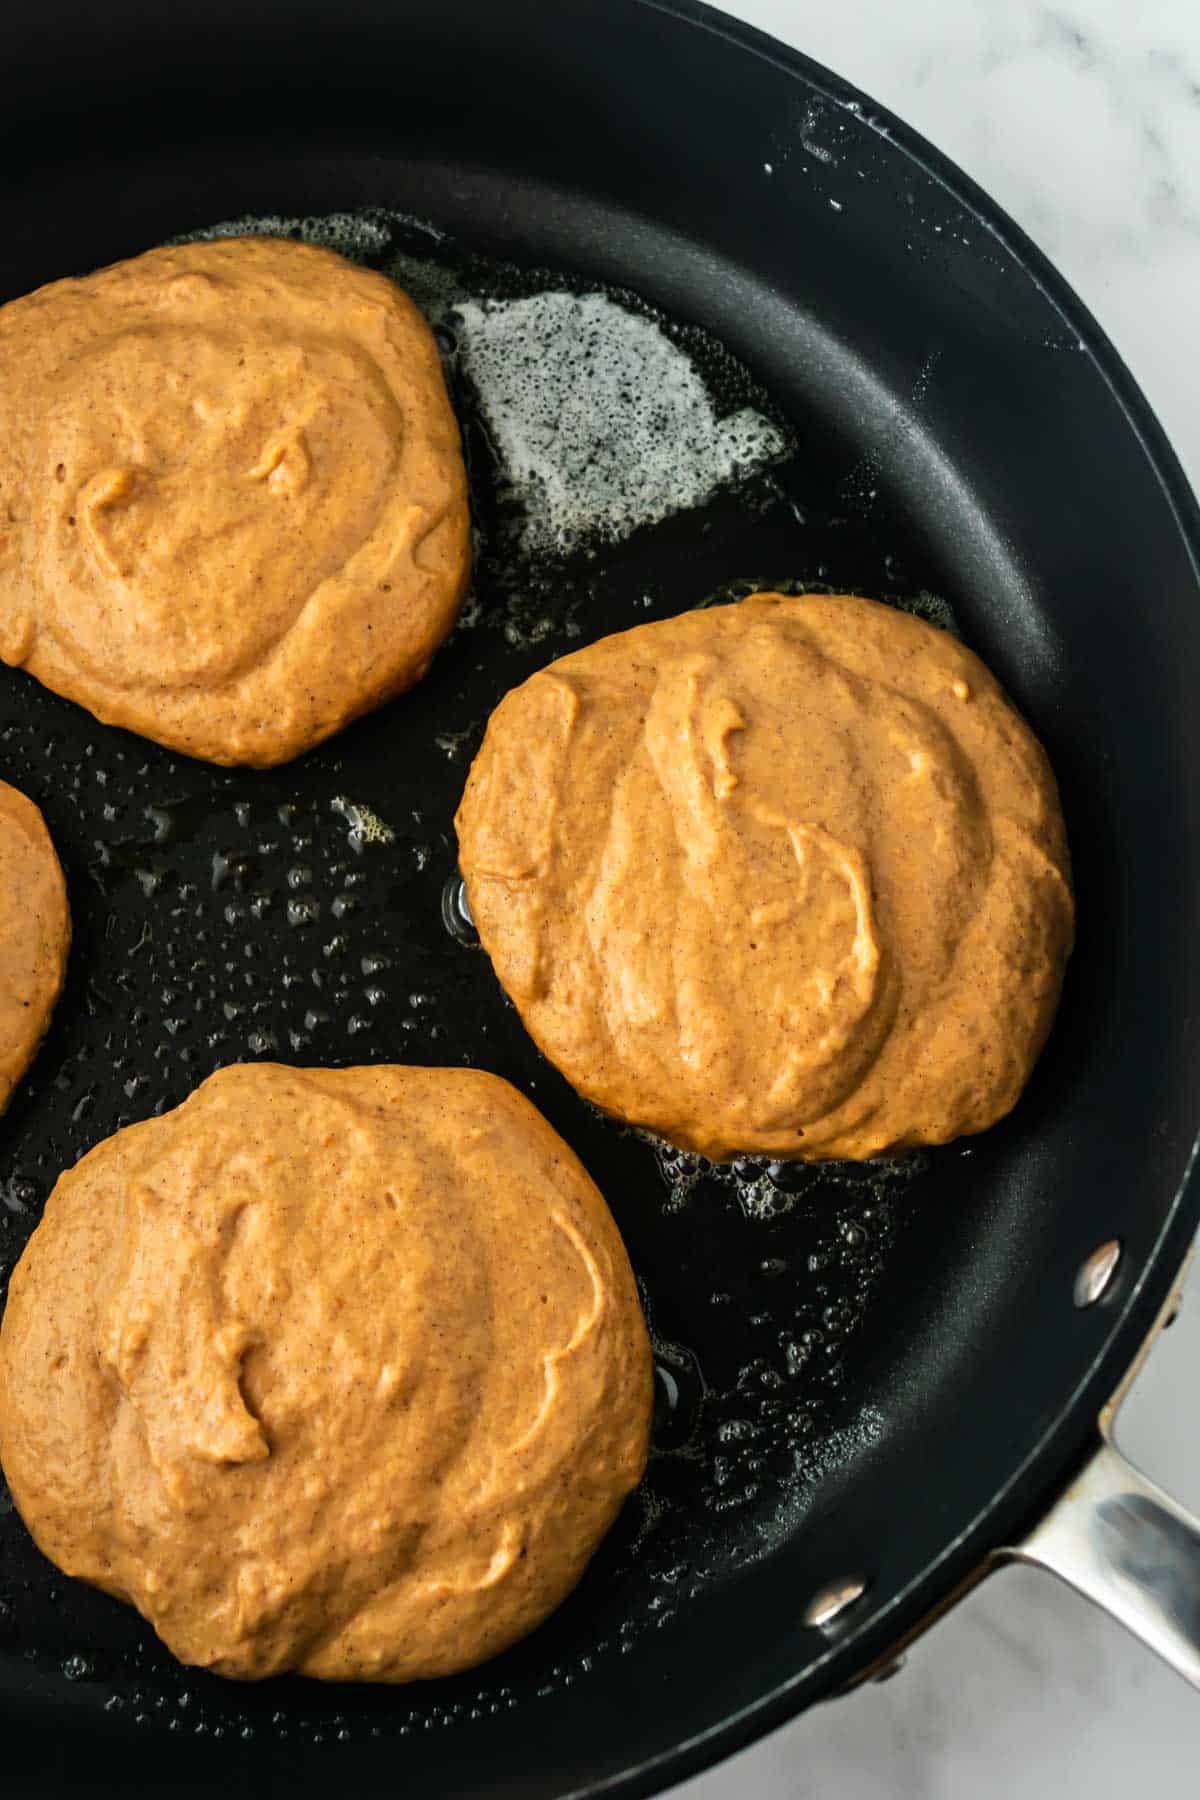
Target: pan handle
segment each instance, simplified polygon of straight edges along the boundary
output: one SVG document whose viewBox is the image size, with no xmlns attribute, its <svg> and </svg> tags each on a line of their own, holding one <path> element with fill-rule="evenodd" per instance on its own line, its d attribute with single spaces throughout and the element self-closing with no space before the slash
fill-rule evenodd
<svg viewBox="0 0 1200 1800">
<path fill-rule="evenodd" d="M 1005 1551 L 1005 1557 L 1048 1570 L 1117 1619 L 1194 1687 L 1200 1690 L 1200 1523 L 1143 1476 L 1106 1438 L 1077 1478 L 1022 1544 Z"/>
</svg>

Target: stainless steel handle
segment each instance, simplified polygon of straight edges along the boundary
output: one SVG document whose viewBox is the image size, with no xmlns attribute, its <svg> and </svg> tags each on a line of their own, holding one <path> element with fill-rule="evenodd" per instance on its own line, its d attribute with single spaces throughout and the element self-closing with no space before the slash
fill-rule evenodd
<svg viewBox="0 0 1200 1800">
<path fill-rule="evenodd" d="M 950 1604 L 998 1567 L 1018 1561 L 1052 1573 L 1123 1625 L 1194 1688 L 1200 1691 L 1200 1521 L 1137 1471 L 1111 1442 L 1115 1418 L 1161 1333 L 1177 1316 L 1200 1238 L 1184 1258 L 1167 1297 L 1135 1359 L 1097 1420 L 1097 1446 L 1080 1472 L 1022 1543 L 997 1549 L 964 1580 Z M 1104 1298 L 1121 1260 L 1121 1243 L 1113 1239 L 1099 1246 L 1080 1267 L 1073 1294 L 1077 1308 L 1092 1306 Z M 945 1603 L 854 1677 L 848 1688 L 867 1680 L 886 1680 L 904 1665 L 908 1646 L 941 1616 Z M 805 1622 L 825 1626 L 866 1591 L 858 1580 L 832 1584 L 810 1601 Z"/>
<path fill-rule="evenodd" d="M 1082 1472 L 1024 1543 L 1006 1552 L 1007 1557 L 1047 1569 L 1108 1612 L 1196 1688 L 1200 1690 L 1200 1522 L 1144 1477 L 1106 1439 Z"/>
</svg>

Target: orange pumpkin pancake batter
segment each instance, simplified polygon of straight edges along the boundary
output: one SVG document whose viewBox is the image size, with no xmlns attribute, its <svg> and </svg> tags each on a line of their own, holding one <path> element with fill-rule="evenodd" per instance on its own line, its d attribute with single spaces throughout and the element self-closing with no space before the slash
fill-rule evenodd
<svg viewBox="0 0 1200 1800">
<path fill-rule="evenodd" d="M 718 1160 L 745 1153 L 809 1159 L 864 1158 L 983 1130 L 1014 1105 L 1051 1024 L 1072 939 L 1073 908 L 1063 819 L 1047 757 L 979 659 L 949 635 L 905 613 L 858 597 L 759 595 L 610 636 L 551 665 L 505 697 L 493 715 L 457 815 L 460 861 L 472 913 L 497 973 L 540 1047 L 586 1097 L 610 1113 Z"/>
<path fill-rule="evenodd" d="M 211 1077 L 175 1112 L 117 1132 L 61 1178 L 13 1275 L 0 1341 L 0 1458 L 16 1504 L 42 1550 L 63 1569 L 135 1604 L 180 1659 L 243 1679 L 294 1669 L 323 1678 L 398 1682 L 450 1673 L 486 1658 L 534 1628 L 567 1595 L 646 1464 L 652 1364 L 634 1280 L 612 1216 L 575 1157 L 528 1102 L 500 1079 L 476 1071 L 389 1066 L 332 1071 L 263 1065 L 232 1067 Z"/>
<path fill-rule="evenodd" d="M 0 780 L 0 1114 L 5 1111 L 15 1087 L 37 1051 L 62 986 L 71 939 L 71 925 L 63 873 L 40 810 L 17 790 Z"/>
<path fill-rule="evenodd" d="M 110 722 L 211 762 L 263 766 L 284 762 L 420 679 L 457 615 L 469 572 L 469 521 L 460 444 L 432 334 L 414 305 L 391 282 L 321 249 L 283 240 L 238 239 L 158 249 L 79 280 L 60 281 L 0 308 L 0 657 Z"/>
</svg>

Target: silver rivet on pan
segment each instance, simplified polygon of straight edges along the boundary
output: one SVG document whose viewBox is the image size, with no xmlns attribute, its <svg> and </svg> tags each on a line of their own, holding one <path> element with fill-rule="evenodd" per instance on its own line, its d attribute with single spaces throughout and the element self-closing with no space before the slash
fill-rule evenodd
<svg viewBox="0 0 1200 1800">
<path fill-rule="evenodd" d="M 1122 1248 L 1120 1241 L 1115 1239 L 1103 1243 L 1086 1258 L 1077 1275 L 1074 1287 L 1074 1302 L 1077 1308 L 1083 1309 L 1095 1304 L 1105 1293 L 1110 1285 L 1121 1258 Z"/>
<path fill-rule="evenodd" d="M 809 1626 L 823 1628 L 828 1626 L 865 1593 L 867 1584 L 864 1580 L 848 1578 L 820 1590 L 809 1602 L 802 1615 L 804 1623 Z"/>
<path fill-rule="evenodd" d="M 454 939 L 461 944 L 471 946 L 478 944 L 478 932 L 473 919 L 464 883 L 457 871 L 446 882 L 443 889 L 441 907 L 443 924 Z"/>
</svg>

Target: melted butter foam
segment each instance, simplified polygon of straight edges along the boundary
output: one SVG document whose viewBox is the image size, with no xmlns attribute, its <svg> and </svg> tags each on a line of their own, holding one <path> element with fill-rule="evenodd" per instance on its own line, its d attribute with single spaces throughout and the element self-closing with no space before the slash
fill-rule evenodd
<svg viewBox="0 0 1200 1800">
<path fill-rule="evenodd" d="M 788 443 L 775 425 L 750 407 L 720 419 L 695 366 L 654 321 L 627 310 L 604 295 L 549 292 L 514 301 L 464 301 L 457 307 L 463 364 L 475 385 L 511 490 L 524 509 L 524 546 L 531 552 L 569 553 L 587 539 L 620 540 L 640 527 L 699 505 L 717 489 L 785 456 Z"/>
</svg>

